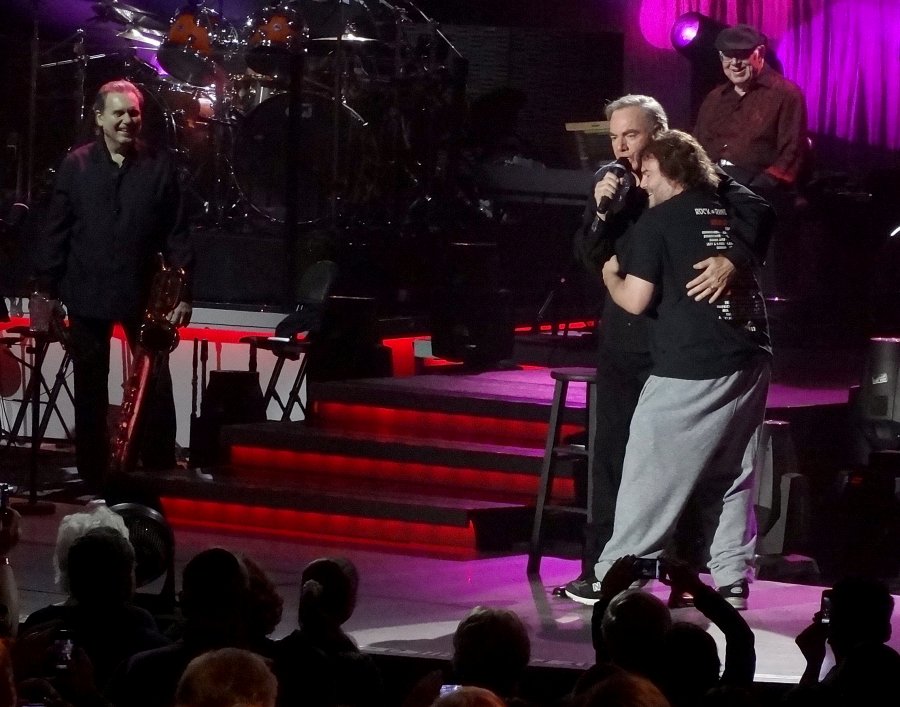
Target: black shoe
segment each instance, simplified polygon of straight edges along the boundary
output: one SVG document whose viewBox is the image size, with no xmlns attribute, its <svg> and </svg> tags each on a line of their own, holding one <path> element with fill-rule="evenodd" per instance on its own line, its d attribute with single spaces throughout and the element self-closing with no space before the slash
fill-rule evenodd
<svg viewBox="0 0 900 707">
<path fill-rule="evenodd" d="M 744 578 L 734 583 L 717 589 L 718 593 L 732 606 L 739 611 L 746 610 L 748 605 L 749 590 L 748 581 Z"/>
<path fill-rule="evenodd" d="M 579 603 L 590 606 L 594 605 L 600 599 L 600 592 L 601 582 L 593 576 L 588 576 L 574 580 L 565 585 L 565 595 L 569 598 Z"/>
<path fill-rule="evenodd" d="M 689 608 L 694 607 L 694 598 L 692 594 L 688 592 L 681 592 L 672 587 L 667 604 L 668 608 L 675 609 Z"/>
</svg>

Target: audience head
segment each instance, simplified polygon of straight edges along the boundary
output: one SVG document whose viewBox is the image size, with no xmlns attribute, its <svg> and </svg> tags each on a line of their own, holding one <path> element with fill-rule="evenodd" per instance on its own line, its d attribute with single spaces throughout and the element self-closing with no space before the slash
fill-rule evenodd
<svg viewBox="0 0 900 707">
<path fill-rule="evenodd" d="M 103 527 L 114 529 L 127 539 L 129 535 L 124 519 L 119 515 L 109 509 L 105 504 L 95 503 L 88 510 L 67 515 L 63 517 L 59 525 L 53 560 L 56 584 L 63 590 L 69 593 L 68 562 L 69 550 L 76 539 L 84 535 L 90 530 Z"/>
<path fill-rule="evenodd" d="M 116 529 L 109 527 L 98 527 L 90 530 L 73 542 L 68 552 L 67 563 L 68 580 L 70 596 L 81 605 L 102 608 L 119 605 L 130 600 L 135 589 L 135 554 L 130 542 Z"/>
<path fill-rule="evenodd" d="M 686 621 L 673 623 L 663 639 L 658 683 L 672 703 L 676 705 L 694 705 L 710 690 L 718 685 L 721 665 L 715 640 L 710 634 L 699 625 Z"/>
<path fill-rule="evenodd" d="M 484 687 L 506 698 L 516 692 L 520 680 L 530 660 L 530 641 L 527 628 L 518 615 L 511 610 L 479 606 L 473 609 L 459 624 L 453 638 L 454 653 L 452 661 L 455 674 L 461 684 Z"/>
<path fill-rule="evenodd" d="M 355 609 L 359 584 L 359 576 L 356 567 L 349 559 L 341 557 L 315 559 L 304 568 L 301 577 L 301 586 L 298 610 L 298 623 L 308 628 L 329 626 L 333 628 L 338 627 L 349 619 Z"/>
<path fill-rule="evenodd" d="M 669 702 L 660 690 L 649 680 L 643 677 L 623 671 L 612 675 L 602 680 L 593 687 L 578 704 L 584 707 L 671 707 Z"/>
<path fill-rule="evenodd" d="M 275 707 L 278 687 L 276 678 L 263 658 L 252 652 L 237 648 L 224 648 L 201 654 L 190 662 L 178 682 L 175 697 L 175 707 Z"/>
<path fill-rule="evenodd" d="M 891 619 L 894 607 L 894 600 L 885 583 L 876 579 L 857 577 L 848 577 L 835 582 L 831 592 L 831 618 L 828 627 L 829 642 L 838 657 L 860 643 L 885 643 L 890 639 L 892 630 Z"/>
<path fill-rule="evenodd" d="M 505 702 L 488 689 L 472 686 L 462 686 L 455 690 L 440 696 L 432 703 L 432 707 L 505 707 Z"/>
<path fill-rule="evenodd" d="M 222 548 L 210 548 L 195 555 L 185 566 L 182 577 L 182 589 L 180 597 L 181 608 L 187 622 L 186 626 L 208 643 L 215 645 L 233 640 L 245 630 L 244 622 L 249 590 L 249 581 L 246 566 L 234 554 Z"/>
<path fill-rule="evenodd" d="M 17 705 L 16 684 L 13 672 L 13 665 L 11 653 L 7 640 L 0 640 L 0 705 Z"/>
<path fill-rule="evenodd" d="M 247 571 L 249 587 L 249 602 L 247 610 L 247 624 L 251 635 L 257 637 L 269 636 L 277 627 L 281 620 L 283 612 L 283 600 L 275 585 L 261 567 L 249 557 L 242 556 L 242 560 Z"/>
<path fill-rule="evenodd" d="M 612 661 L 626 670 L 647 675 L 655 668 L 663 638 L 671 625 L 671 615 L 664 603 L 652 594 L 636 589 L 628 589 L 615 596 L 608 606 L 601 620 L 601 633 Z"/>
</svg>

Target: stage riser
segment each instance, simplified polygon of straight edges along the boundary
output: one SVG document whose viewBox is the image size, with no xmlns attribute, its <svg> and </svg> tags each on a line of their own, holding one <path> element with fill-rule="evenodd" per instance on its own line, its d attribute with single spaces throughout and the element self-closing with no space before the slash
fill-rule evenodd
<svg viewBox="0 0 900 707">
<path fill-rule="evenodd" d="M 493 444 L 514 445 L 543 449 L 547 434 L 547 408 L 537 410 L 542 420 L 534 420 L 482 415 L 466 412 L 450 412 L 383 406 L 373 407 L 368 405 L 330 401 L 315 401 L 314 406 L 316 424 L 327 429 L 341 429 L 348 432 L 377 432 L 381 434 L 416 437 L 424 436 L 443 439 Z M 583 427 L 573 422 L 564 424 L 563 435 L 576 434 Z M 514 414 L 519 411 L 511 408 L 509 412 Z"/>
<path fill-rule="evenodd" d="M 305 479 L 311 476 L 350 483 L 355 479 L 380 482 L 392 488 L 410 488 L 422 486 L 448 494 L 516 503 L 531 503 L 537 494 L 538 474 L 526 475 L 486 469 L 422 463 L 407 463 L 389 460 L 244 447 L 236 447 L 231 449 L 231 464 L 250 474 L 257 470 L 264 470 L 268 473 L 277 470 L 282 472 L 282 483 Z M 574 492 L 574 485 L 571 478 L 561 478 L 556 485 L 560 493 L 570 498 Z"/>
<path fill-rule="evenodd" d="M 310 424 L 271 422 L 224 426 L 221 438 L 230 465 L 195 472 L 132 476 L 132 481 L 162 496 L 165 513 L 177 525 L 226 529 L 244 533 L 294 537 L 349 544 L 384 543 L 387 547 L 402 546 L 409 552 L 464 554 L 520 551 L 529 536 L 547 429 L 548 404 L 544 401 L 509 401 L 445 395 L 412 390 L 378 390 L 380 381 L 322 384 L 316 387 L 315 414 Z M 574 468 L 562 468 L 555 489 L 560 503 L 570 502 L 575 494 Z M 582 431 L 576 420 L 584 415 L 576 408 L 563 431 L 568 436 Z M 558 533 L 570 540 L 573 528 L 561 521 Z"/>
</svg>

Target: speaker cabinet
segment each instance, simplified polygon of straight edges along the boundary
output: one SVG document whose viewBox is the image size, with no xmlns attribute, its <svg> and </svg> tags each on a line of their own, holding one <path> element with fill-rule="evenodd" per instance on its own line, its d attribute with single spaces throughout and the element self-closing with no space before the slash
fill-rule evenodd
<svg viewBox="0 0 900 707">
<path fill-rule="evenodd" d="M 450 360 L 460 361 L 474 368 L 487 368 L 513 356 L 514 330 L 510 292 L 499 285 L 499 261 L 496 243 L 450 243 L 447 255 L 447 267 L 435 289 L 432 307 L 432 350 L 435 355 Z"/>
<path fill-rule="evenodd" d="M 853 410 L 856 426 L 874 451 L 900 449 L 900 338 L 879 338 L 870 339 L 867 357 L 864 366 L 859 388 L 854 401 Z"/>
</svg>

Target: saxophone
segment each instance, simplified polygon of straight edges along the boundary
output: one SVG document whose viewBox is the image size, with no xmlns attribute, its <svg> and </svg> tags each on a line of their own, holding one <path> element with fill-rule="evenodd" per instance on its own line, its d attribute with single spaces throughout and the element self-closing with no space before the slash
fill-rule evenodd
<svg viewBox="0 0 900 707">
<path fill-rule="evenodd" d="M 186 277 L 183 269 L 168 267 L 159 254 L 160 268 L 154 276 L 147 306 L 140 327 L 138 341 L 133 357 L 131 371 L 124 386 L 122 403 L 113 433 L 110 451 L 110 474 L 118 474 L 132 471 L 136 462 L 136 439 L 149 383 L 155 370 L 176 347 L 180 338 L 177 329 L 167 318 L 183 297 Z"/>
</svg>

